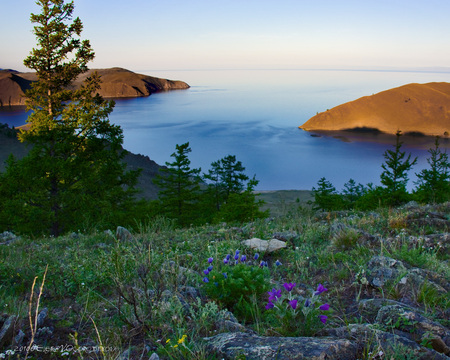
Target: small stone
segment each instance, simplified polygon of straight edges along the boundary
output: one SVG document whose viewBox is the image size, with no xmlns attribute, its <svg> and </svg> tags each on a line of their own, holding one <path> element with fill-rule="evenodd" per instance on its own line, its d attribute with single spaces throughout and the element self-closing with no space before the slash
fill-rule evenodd
<svg viewBox="0 0 450 360">
<path fill-rule="evenodd" d="M 134 238 L 130 232 L 130 231 L 123 227 L 119 226 L 118 226 L 116 230 L 116 236 L 117 240 L 122 241 L 132 241 Z"/>
<path fill-rule="evenodd" d="M 152 353 L 152 354 L 149 359 L 150 360 L 160 360 L 160 358 L 156 353 Z"/>
<path fill-rule="evenodd" d="M 12 315 L 7 318 L 2 327 L 0 330 L 0 348 L 6 343 L 12 340 L 14 331 L 14 325 L 16 320 L 16 316 Z"/>
<path fill-rule="evenodd" d="M 286 242 L 275 239 L 267 240 L 262 240 L 258 238 L 254 238 L 243 241 L 242 244 L 256 251 L 266 252 L 269 253 L 284 248 L 286 248 Z"/>
</svg>

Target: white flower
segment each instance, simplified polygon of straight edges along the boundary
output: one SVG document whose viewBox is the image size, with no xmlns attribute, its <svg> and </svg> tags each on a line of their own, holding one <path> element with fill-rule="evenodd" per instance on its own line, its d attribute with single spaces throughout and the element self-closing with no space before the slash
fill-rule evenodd
<svg viewBox="0 0 450 360">
<path fill-rule="evenodd" d="M 0 353 L 0 359 L 4 359 L 6 356 L 4 353 Z"/>
<path fill-rule="evenodd" d="M 6 355 L 13 355 L 16 353 L 12 350 L 6 350 L 5 354 L 6 352 Z"/>
</svg>

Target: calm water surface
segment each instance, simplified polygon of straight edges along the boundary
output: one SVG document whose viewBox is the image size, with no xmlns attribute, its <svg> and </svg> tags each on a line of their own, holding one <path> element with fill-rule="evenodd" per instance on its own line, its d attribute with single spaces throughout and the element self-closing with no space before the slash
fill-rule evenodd
<svg viewBox="0 0 450 360">
<path fill-rule="evenodd" d="M 170 156 L 175 150 L 175 146 L 189 141 L 192 149 L 190 155 L 191 165 L 207 172 L 212 162 L 230 154 L 235 155 L 242 161 L 251 177 L 254 173 L 259 181 L 258 190 L 294 189 L 311 189 L 321 177 L 327 177 L 339 191 L 350 178 L 365 184 L 372 182 L 378 185 L 384 150 L 392 147 L 396 137 L 368 135 L 358 137 L 351 134 L 322 134 L 319 138 L 297 128 L 317 113 L 349 101 L 408 83 L 450 82 L 450 73 L 357 71 L 289 70 L 159 71 L 140 71 L 153 76 L 186 81 L 191 85 L 190 89 L 153 94 L 149 97 L 117 100 L 115 109 L 110 117 L 111 121 L 122 126 L 124 133 L 124 147 L 133 152 L 147 155 L 161 165 L 171 160 Z M 417 172 L 426 166 L 427 149 L 433 144 L 433 139 L 415 138 L 405 138 L 405 148 L 419 158 L 419 162 L 413 170 Z M 0 111 L 0 121 L 17 126 L 25 123 L 26 115 L 23 110 Z M 449 148 L 449 141 L 442 140 L 442 146 Z"/>
</svg>

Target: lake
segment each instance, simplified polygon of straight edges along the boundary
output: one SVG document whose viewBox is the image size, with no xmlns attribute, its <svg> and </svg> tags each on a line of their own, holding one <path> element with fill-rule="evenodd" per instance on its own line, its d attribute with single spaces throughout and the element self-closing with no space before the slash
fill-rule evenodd
<svg viewBox="0 0 450 360">
<path fill-rule="evenodd" d="M 357 182 L 379 184 L 384 150 L 393 148 L 395 136 L 344 133 L 315 136 L 297 128 L 317 113 L 357 98 L 410 83 L 450 82 L 450 72 L 376 71 L 311 70 L 269 70 L 149 71 L 141 70 L 136 72 L 169 79 L 186 81 L 191 89 L 157 93 L 149 97 L 117 100 L 114 111 L 109 118 L 112 122 L 121 125 L 124 131 L 124 147 L 132 152 L 147 155 L 159 164 L 172 160 L 170 156 L 175 150 L 175 145 L 189 142 L 192 150 L 189 156 L 192 167 L 201 167 L 203 172 L 207 172 L 211 163 L 229 154 L 234 155 L 243 163 L 249 176 L 255 175 L 260 182 L 257 190 L 311 189 L 321 177 L 327 177 L 339 191 L 351 177 Z M 427 149 L 433 145 L 434 139 L 419 137 L 404 137 L 405 150 L 420 158 L 410 175 L 411 180 L 415 179 L 414 173 L 426 167 Z M 16 126 L 23 124 L 27 117 L 23 110 L 2 110 L 0 114 L 0 122 Z M 441 139 L 441 147 L 446 148 L 450 147 L 448 139 Z M 410 179 L 410 189 L 414 185 Z"/>
</svg>

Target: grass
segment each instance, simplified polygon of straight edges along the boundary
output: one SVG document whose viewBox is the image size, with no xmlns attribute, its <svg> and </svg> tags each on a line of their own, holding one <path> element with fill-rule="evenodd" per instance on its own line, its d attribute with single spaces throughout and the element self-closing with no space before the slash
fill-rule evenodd
<svg viewBox="0 0 450 360">
<path fill-rule="evenodd" d="M 223 320 L 231 317 L 218 294 L 213 297 L 207 295 L 202 273 L 208 264 L 207 259 L 213 256 L 216 269 L 225 255 L 238 249 L 251 260 L 255 252 L 242 247 L 241 241 L 254 237 L 270 240 L 275 233 L 289 234 L 288 247 L 273 254 L 260 254 L 259 260 L 268 261 L 267 288 L 280 288 L 284 282 L 297 282 L 296 295 L 306 297 L 321 283 L 329 289 L 322 296 L 333 310 L 325 327 L 337 327 L 364 321 L 356 306 L 358 299 L 407 297 L 437 321 L 445 322 L 442 315 L 449 304 L 448 299 L 428 282 L 399 293 L 394 285 L 382 291 L 370 287 L 364 282 L 368 261 L 375 255 L 384 255 L 400 260 L 409 268 L 415 267 L 439 273 L 449 280 L 448 253 L 423 247 L 416 239 L 431 231 L 429 227 L 408 229 L 403 227 L 408 210 L 381 210 L 369 213 L 338 213 L 320 217 L 297 201 L 278 201 L 274 195 L 271 204 L 273 217 L 242 225 L 222 224 L 176 230 L 171 221 L 161 217 L 135 227 L 133 241 L 120 242 L 110 233 L 70 234 L 62 237 L 20 238 L 8 245 L 0 246 L 0 314 L 16 315 L 21 319 L 29 319 L 29 299 L 39 297 L 39 307 L 50 310 L 46 324 L 52 329 L 52 336 L 39 335 L 34 326 L 22 321 L 22 329 L 26 334 L 23 346 L 31 342 L 55 346 L 65 344 L 81 351 L 84 346 L 102 346 L 101 351 L 95 354 L 96 358 L 114 359 L 128 349 L 135 359 L 146 359 L 154 351 L 163 359 L 215 359 L 202 339 L 227 330 Z M 268 298 L 264 295 L 244 297 L 240 305 L 249 312 L 238 321 L 261 335 L 276 335 L 276 325 L 265 309 Z M 31 351 L 27 359 L 57 359 L 62 357 L 62 352 L 43 354 Z M 33 286 L 45 283 L 41 292 L 31 293 Z M 79 356 L 73 352 L 68 358 L 90 358 L 86 352 Z M 344 224 L 344 230 L 333 231 L 335 223 Z M 374 235 L 372 239 L 366 239 L 358 230 Z M 274 266 L 277 259 L 282 266 Z"/>
</svg>

